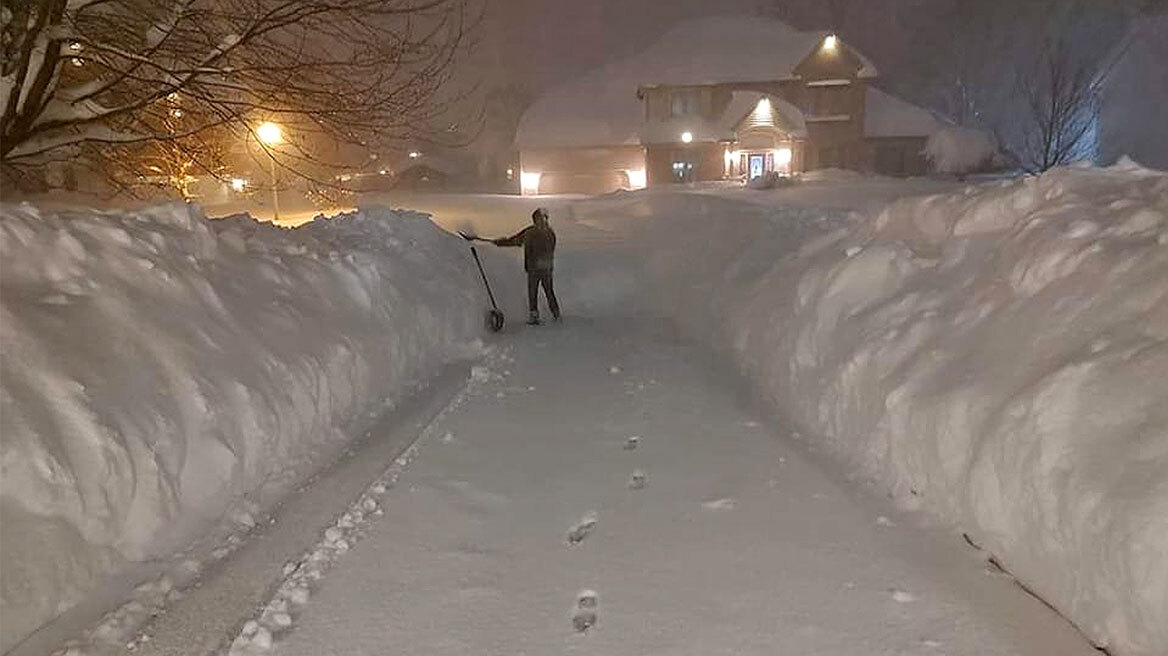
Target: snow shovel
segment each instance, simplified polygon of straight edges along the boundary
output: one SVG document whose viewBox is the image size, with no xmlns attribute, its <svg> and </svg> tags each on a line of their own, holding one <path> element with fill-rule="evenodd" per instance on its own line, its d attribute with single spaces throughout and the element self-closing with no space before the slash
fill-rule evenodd
<svg viewBox="0 0 1168 656">
<path fill-rule="evenodd" d="M 477 252 L 475 246 L 471 242 L 470 249 L 479 271 L 493 308 L 487 312 L 487 326 L 493 332 L 498 332 L 503 329 L 505 321 L 504 315 L 499 309 Z M 469 242 L 477 240 L 486 241 L 478 237 L 459 231 L 459 235 Z"/>
</svg>

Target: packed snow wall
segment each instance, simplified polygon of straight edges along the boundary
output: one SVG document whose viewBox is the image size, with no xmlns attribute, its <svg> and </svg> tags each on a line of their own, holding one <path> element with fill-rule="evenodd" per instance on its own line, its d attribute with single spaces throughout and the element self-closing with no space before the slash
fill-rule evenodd
<svg viewBox="0 0 1168 656">
<path fill-rule="evenodd" d="M 838 454 L 887 487 L 902 504 L 928 509 L 957 525 L 1099 644 L 1126 656 L 1168 654 L 1168 434 L 1168 177 L 1127 164 L 1109 169 L 1059 169 L 1044 175 L 969 187 L 964 192 L 901 200 L 872 217 L 814 216 L 807 210 L 745 207 L 720 199 L 686 195 L 644 196 L 658 218 L 645 229 L 646 298 L 690 333 L 729 354 L 762 395 Z"/>
<path fill-rule="evenodd" d="M 355 425 L 393 404 L 446 363 L 478 354 L 486 299 L 465 243 L 434 226 L 424 215 L 373 209 L 288 230 L 240 217 L 209 222 L 197 208 L 174 204 L 138 212 L 42 212 L 28 205 L 4 205 L 0 221 L 0 306 L 3 340 L 0 350 L 0 428 L 3 470 L 0 485 L 3 651 L 86 595 L 105 576 L 182 544 L 233 510 L 241 500 L 287 489 L 351 439 Z M 518 277 L 513 262 L 489 256 L 488 263 Z"/>
</svg>

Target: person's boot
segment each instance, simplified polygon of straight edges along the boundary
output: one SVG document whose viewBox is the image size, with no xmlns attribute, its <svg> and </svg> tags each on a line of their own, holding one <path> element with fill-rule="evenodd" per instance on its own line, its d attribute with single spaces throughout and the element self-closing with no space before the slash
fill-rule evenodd
<svg viewBox="0 0 1168 656">
<path fill-rule="evenodd" d="M 538 312 L 530 312 L 529 317 L 527 323 L 529 325 L 540 325 L 541 323 L 540 317 Z"/>
</svg>

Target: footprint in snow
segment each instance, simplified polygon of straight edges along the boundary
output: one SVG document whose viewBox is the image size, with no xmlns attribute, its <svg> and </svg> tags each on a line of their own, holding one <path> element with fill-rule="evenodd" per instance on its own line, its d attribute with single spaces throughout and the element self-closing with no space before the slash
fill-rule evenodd
<svg viewBox="0 0 1168 656">
<path fill-rule="evenodd" d="M 585 589 L 580 592 L 577 597 L 576 606 L 572 618 L 573 628 L 579 633 L 583 633 L 594 626 L 597 622 L 598 602 L 598 596 L 596 592 L 589 589 Z"/>
<path fill-rule="evenodd" d="M 702 507 L 707 510 L 714 511 L 726 511 L 734 509 L 736 501 L 732 498 L 722 498 L 702 503 Z"/>
<path fill-rule="evenodd" d="M 597 516 L 595 512 L 589 512 L 584 515 L 579 522 L 572 527 L 568 533 L 567 538 L 569 544 L 574 545 L 578 544 L 584 540 L 596 526 L 597 522 Z"/>
<path fill-rule="evenodd" d="M 890 589 L 891 595 L 893 600 L 899 603 L 911 603 L 917 600 L 914 594 L 898 589 Z"/>
<path fill-rule="evenodd" d="M 630 477 L 629 488 L 635 490 L 639 490 L 645 488 L 646 476 L 644 471 L 640 469 L 635 469 Z"/>
</svg>

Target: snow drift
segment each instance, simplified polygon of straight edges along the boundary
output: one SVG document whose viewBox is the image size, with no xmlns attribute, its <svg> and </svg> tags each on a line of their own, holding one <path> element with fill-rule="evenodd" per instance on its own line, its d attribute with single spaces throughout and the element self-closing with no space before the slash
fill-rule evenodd
<svg viewBox="0 0 1168 656">
<path fill-rule="evenodd" d="M 1168 430 L 1168 177 L 1127 164 L 1109 169 L 1059 169 L 1040 176 L 967 188 L 963 192 L 902 200 L 863 220 L 739 208 L 722 199 L 674 195 L 680 202 L 651 197 L 664 221 L 651 229 L 650 294 L 693 335 L 728 351 L 761 393 L 836 452 L 883 483 L 904 504 L 928 509 L 959 526 L 1098 643 L 1124 655 L 1168 654 Z"/>
<path fill-rule="evenodd" d="M 6 205 L 0 223 L 0 310 L 2 317 L 0 420 L 3 472 L 0 484 L 3 650 L 83 597 L 102 577 L 181 545 L 235 509 L 242 498 L 267 499 L 292 485 L 351 438 L 355 424 L 376 413 L 447 362 L 474 355 L 483 327 L 481 285 L 462 241 L 438 229 L 424 215 L 373 209 L 287 231 L 241 217 L 207 222 L 197 209 L 175 204 L 139 212 L 41 212 L 29 205 Z"/>
</svg>

